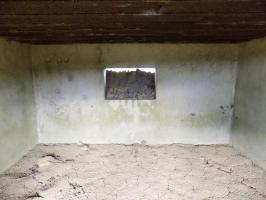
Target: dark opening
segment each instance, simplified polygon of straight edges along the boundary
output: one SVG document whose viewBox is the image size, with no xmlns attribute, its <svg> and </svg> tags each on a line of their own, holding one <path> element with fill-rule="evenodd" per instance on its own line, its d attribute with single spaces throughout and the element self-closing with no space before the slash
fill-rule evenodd
<svg viewBox="0 0 266 200">
<path fill-rule="evenodd" d="M 155 75 L 155 68 L 140 68 L 134 69 L 122 68 L 116 69 L 118 68 L 109 68 L 105 70 L 105 99 L 108 100 L 152 100 L 156 98 Z"/>
</svg>

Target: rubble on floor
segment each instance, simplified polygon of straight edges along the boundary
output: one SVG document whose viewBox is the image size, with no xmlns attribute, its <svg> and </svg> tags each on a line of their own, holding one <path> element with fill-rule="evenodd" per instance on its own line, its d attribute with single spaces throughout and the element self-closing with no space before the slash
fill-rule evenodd
<svg viewBox="0 0 266 200">
<path fill-rule="evenodd" d="M 255 165 L 248 159 L 231 147 L 226 145 L 183 145 L 179 144 L 150 146 L 146 145 L 90 145 L 82 144 L 38 145 L 5 173 L 0 174 L 0 200 L 35 200 L 39 199 L 46 200 L 116 200 L 177 200 L 216 200 L 220 199 L 233 200 L 266 200 L 266 172 Z"/>
</svg>

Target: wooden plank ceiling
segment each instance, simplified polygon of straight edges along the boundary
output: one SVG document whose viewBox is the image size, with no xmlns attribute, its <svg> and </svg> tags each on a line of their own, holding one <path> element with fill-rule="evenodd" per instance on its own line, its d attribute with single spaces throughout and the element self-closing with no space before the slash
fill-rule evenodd
<svg viewBox="0 0 266 200">
<path fill-rule="evenodd" d="M 0 0 L 0 36 L 23 42 L 38 44 L 71 43 L 89 43 L 140 42 L 202 42 L 206 43 L 215 42 L 238 42 L 266 36 L 266 0 L 85 0 Z"/>
</svg>

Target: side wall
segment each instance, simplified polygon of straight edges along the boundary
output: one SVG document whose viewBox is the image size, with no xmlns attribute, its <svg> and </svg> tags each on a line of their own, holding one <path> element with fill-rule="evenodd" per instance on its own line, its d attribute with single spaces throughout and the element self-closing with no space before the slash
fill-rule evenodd
<svg viewBox="0 0 266 200">
<path fill-rule="evenodd" d="M 207 144 L 218 143 L 229 143 L 234 89 L 237 68 L 238 46 L 232 45 L 152 44 L 103 44 L 99 45 L 42 45 L 32 46 L 32 60 L 34 71 L 39 139 L 41 143 L 66 143 L 82 141 L 89 143 L 124 143 L 147 142 L 148 144 L 179 143 Z M 153 101 L 110 101 L 104 100 L 104 81 L 103 70 L 107 67 L 155 67 L 157 71 L 157 99 Z"/>
<path fill-rule="evenodd" d="M 245 43 L 240 46 L 238 79 L 236 87 L 235 106 L 234 120 L 232 132 L 232 144 L 241 151 L 253 159 L 258 164 L 266 169 L 266 39 L 260 39 L 262 40 L 257 40 L 247 43 Z"/>
<path fill-rule="evenodd" d="M 0 38 L 0 172 L 6 169 L 20 158 L 25 153 L 37 143 L 37 139 L 35 117 L 36 117 L 35 110 L 35 106 L 33 98 L 33 93 L 30 57 L 30 46 L 12 42 L 8 42 Z"/>
</svg>

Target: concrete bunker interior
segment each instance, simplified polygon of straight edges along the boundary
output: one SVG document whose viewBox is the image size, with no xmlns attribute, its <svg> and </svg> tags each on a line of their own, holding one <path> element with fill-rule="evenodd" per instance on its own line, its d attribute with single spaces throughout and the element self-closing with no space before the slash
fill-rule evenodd
<svg viewBox="0 0 266 200">
<path fill-rule="evenodd" d="M 0 199 L 96 199 L 98 195 L 106 199 L 143 198 L 154 199 L 156 194 L 162 199 L 181 197 L 185 199 L 266 199 L 266 164 L 265 103 L 266 88 L 264 84 L 266 74 L 266 40 L 262 39 L 236 44 L 89 44 L 67 45 L 28 45 L 1 39 L 1 98 L 1 149 L 0 164 L 2 173 L 0 177 Z M 156 100 L 104 100 L 104 79 L 103 72 L 107 67 L 112 68 L 127 67 L 131 68 L 156 66 Z M 93 181 L 83 173 L 102 173 L 106 164 L 114 174 L 113 178 L 125 172 L 123 166 L 135 175 L 128 179 L 137 185 L 120 189 L 126 191 L 136 190 L 135 196 L 129 197 L 127 193 L 111 192 L 112 188 L 118 188 L 115 184 L 107 183 L 105 190 L 98 180 L 112 181 L 107 178 L 110 174 L 105 174 Z M 148 169 L 160 167 L 161 162 L 167 166 L 163 174 L 157 176 Z M 140 166 L 147 167 L 146 173 L 154 182 L 147 183 Z M 161 182 L 166 181 L 165 185 L 155 184 L 158 177 Z M 199 177 L 194 173 L 202 173 L 202 180 L 195 180 Z M 176 184 L 184 184 L 177 191 Z M 165 187 L 159 190 L 155 193 L 155 187 Z M 139 189 L 143 187 L 148 187 L 147 192 Z M 80 170 L 85 169 L 82 174 L 72 169 Z M 214 176 L 218 176 L 222 179 L 212 180 Z M 118 172 L 114 165 L 122 167 Z M 169 180 L 169 175 L 178 178 Z M 179 175 L 186 181 L 181 183 Z M 170 167 L 178 171 L 171 172 Z M 215 182 L 217 190 L 212 187 Z M 16 189 L 23 186 L 23 190 Z M 189 169 L 189 172 L 181 169 Z"/>
<path fill-rule="evenodd" d="M 266 2 L 260 0 L 232 1 L 182 1 L 168 0 L 134 1 L 129 0 L 109 1 L 0 1 L 0 200 L 89 200 L 169 200 L 173 199 L 194 200 L 266 200 L 266 37 Z"/>
</svg>

